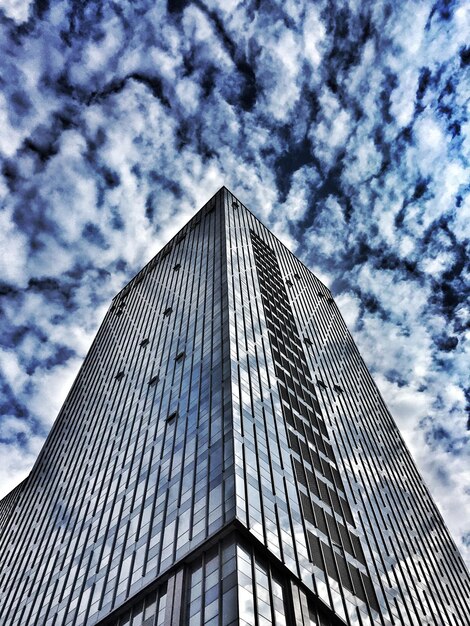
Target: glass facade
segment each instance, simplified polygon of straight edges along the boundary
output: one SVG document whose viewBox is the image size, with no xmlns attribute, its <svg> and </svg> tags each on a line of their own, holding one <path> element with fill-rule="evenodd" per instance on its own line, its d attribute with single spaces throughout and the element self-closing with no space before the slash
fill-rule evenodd
<svg viewBox="0 0 470 626">
<path fill-rule="evenodd" d="M 1 537 L 1 624 L 94 624 L 141 591 L 232 519 L 235 509 L 227 307 L 222 305 L 226 294 L 224 215 L 217 196 L 116 296 L 39 457 L 8 518 Z"/>
<path fill-rule="evenodd" d="M 189 626 L 402 625 L 465 626 L 470 613 L 468 573 L 327 288 L 258 221 L 228 190 L 223 187 L 114 299 L 30 476 L 0 504 L 0 622 L 6 626 L 40 625 Z"/>
<path fill-rule="evenodd" d="M 292 573 L 344 623 L 357 624 L 465 625 L 470 613 L 469 579 L 467 570 L 352 339 L 328 289 L 226 189 L 227 218 L 226 223 L 236 485 L 237 516 L 264 545 L 285 564 Z"/>
</svg>

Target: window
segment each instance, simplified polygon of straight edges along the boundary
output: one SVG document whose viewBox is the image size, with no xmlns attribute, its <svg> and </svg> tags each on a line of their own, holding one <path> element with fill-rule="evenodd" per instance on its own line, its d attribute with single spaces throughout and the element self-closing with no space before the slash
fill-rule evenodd
<svg viewBox="0 0 470 626">
<path fill-rule="evenodd" d="M 148 267 L 148 271 L 150 271 L 158 264 L 159 260 L 159 258 L 157 257 L 155 257 L 149 262 Z"/>
<path fill-rule="evenodd" d="M 167 416 L 166 421 L 167 423 L 171 423 L 172 422 L 176 419 L 178 412 L 176 411 L 174 411 Z"/>
</svg>

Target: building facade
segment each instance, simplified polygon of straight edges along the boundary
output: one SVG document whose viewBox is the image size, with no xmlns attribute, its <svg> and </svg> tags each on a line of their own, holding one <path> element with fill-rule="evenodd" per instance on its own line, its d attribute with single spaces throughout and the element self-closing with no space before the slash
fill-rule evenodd
<svg viewBox="0 0 470 626">
<path fill-rule="evenodd" d="M 253 216 L 226 188 L 222 188 L 114 299 L 30 476 L 0 504 L 0 624 L 7 626 L 44 625 L 177 626 L 404 625 L 467 626 L 470 609 L 470 588 L 467 570 L 346 327 L 328 289 Z"/>
</svg>

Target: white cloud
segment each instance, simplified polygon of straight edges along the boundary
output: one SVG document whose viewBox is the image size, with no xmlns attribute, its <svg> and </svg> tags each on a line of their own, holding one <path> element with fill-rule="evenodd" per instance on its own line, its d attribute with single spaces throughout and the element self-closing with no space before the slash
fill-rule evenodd
<svg viewBox="0 0 470 626">
<path fill-rule="evenodd" d="M 323 54 L 324 42 L 326 34 L 325 27 L 320 17 L 317 6 L 311 5 L 307 7 L 305 16 L 303 20 L 303 51 L 305 58 L 310 64 L 314 70 L 319 67 Z"/>
<path fill-rule="evenodd" d="M 347 326 L 350 332 L 354 332 L 360 313 L 360 301 L 358 297 L 344 291 L 335 298 L 336 303 Z"/>
<path fill-rule="evenodd" d="M 419 72 L 417 67 L 406 67 L 400 71 L 398 87 L 392 92 L 391 101 L 391 111 L 397 123 L 400 127 L 405 127 L 411 122 L 415 108 L 415 100 L 409 96 L 415 93 L 418 85 Z"/>
<path fill-rule="evenodd" d="M 3 376 L 14 392 L 21 394 L 25 385 L 28 381 L 28 376 L 24 371 L 20 364 L 17 356 L 13 351 L 1 350 L 0 353 L 0 370 Z"/>
<path fill-rule="evenodd" d="M 39 419 L 43 432 L 48 432 L 56 418 L 78 372 L 83 359 L 72 359 L 65 365 L 55 366 L 52 371 L 40 370 L 35 373 L 33 382 L 34 384 L 33 389 L 30 394 L 28 405 L 33 414 Z"/>
<path fill-rule="evenodd" d="M 274 28 L 266 30 L 260 38 L 262 48 L 257 75 L 263 86 L 263 104 L 264 114 L 271 115 L 279 122 L 284 121 L 288 118 L 291 111 L 296 104 L 300 94 L 300 86 L 298 82 L 300 43 L 292 31 L 282 28 L 281 24 L 276 24 Z"/>
<path fill-rule="evenodd" d="M 12 157 L 15 153 L 26 132 L 12 125 L 9 120 L 8 115 L 8 102 L 4 95 L 0 93 L 0 126 L 4 129 L 0 135 L 0 152 L 9 157 Z"/>
<path fill-rule="evenodd" d="M 22 286 L 24 285 L 25 279 L 25 267 L 27 262 L 28 244 L 27 238 L 16 227 L 11 218 L 11 212 L 5 210 L 0 216 L 0 274 L 3 280 Z"/>
<path fill-rule="evenodd" d="M 344 180 L 355 186 L 365 179 L 377 174 L 380 168 L 382 161 L 382 157 L 377 150 L 374 143 L 370 138 L 362 136 L 363 137 L 355 137 L 349 144 L 349 162 L 344 175 Z"/>
<path fill-rule="evenodd" d="M 16 22 L 21 23 L 27 21 L 30 12 L 30 8 L 33 3 L 32 0 L 2 0 L 2 8 L 6 16 Z"/>
<path fill-rule="evenodd" d="M 432 276 L 436 276 L 442 273 L 449 265 L 453 255 L 451 254 L 439 253 L 438 257 L 425 257 L 421 259 L 420 264 L 423 271 Z"/>
<path fill-rule="evenodd" d="M 322 108 L 321 121 L 317 124 L 312 125 L 309 132 L 309 136 L 320 158 L 329 165 L 337 149 L 347 143 L 348 137 L 351 132 L 351 120 L 350 113 L 342 108 L 338 100 L 325 86 L 321 91 L 319 99 Z"/>
</svg>

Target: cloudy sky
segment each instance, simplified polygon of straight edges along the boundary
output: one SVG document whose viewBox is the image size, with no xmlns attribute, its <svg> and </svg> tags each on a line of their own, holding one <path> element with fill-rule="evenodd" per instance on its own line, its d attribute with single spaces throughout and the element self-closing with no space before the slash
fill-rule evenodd
<svg viewBox="0 0 470 626">
<path fill-rule="evenodd" d="M 257 2 L 227 0 L 106 2 L 2 0 L 0 11 L 0 197 L 0 413 L 1 495 L 28 474 L 112 297 L 223 183 L 265 222 L 331 288 L 353 334 L 461 550 L 470 557 L 470 504 L 468 394 L 468 313 L 465 290 L 468 279 L 470 125 L 468 118 L 470 47 L 465 47 L 470 29 L 469 3 L 450 0 L 376 1 L 341 0 Z"/>
</svg>

